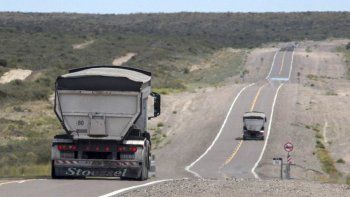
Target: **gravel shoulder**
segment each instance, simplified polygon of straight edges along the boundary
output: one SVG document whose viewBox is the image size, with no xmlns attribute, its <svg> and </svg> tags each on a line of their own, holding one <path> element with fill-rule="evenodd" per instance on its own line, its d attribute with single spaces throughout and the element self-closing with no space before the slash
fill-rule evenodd
<svg viewBox="0 0 350 197">
<path fill-rule="evenodd" d="M 338 196 L 350 196 L 350 187 L 346 185 L 324 184 L 315 182 L 299 181 L 290 181 L 268 180 L 261 181 L 253 179 L 253 180 L 234 179 L 232 180 L 227 180 L 223 181 L 215 180 L 177 180 L 158 184 L 143 188 L 136 189 L 125 193 L 119 196 L 129 197 L 148 196 L 160 197 L 163 196 L 199 196 L 203 197 L 220 196 L 243 196 L 241 197 L 250 196 L 283 196 L 287 197 L 302 196 L 320 196 L 331 197 L 335 194 Z"/>
</svg>

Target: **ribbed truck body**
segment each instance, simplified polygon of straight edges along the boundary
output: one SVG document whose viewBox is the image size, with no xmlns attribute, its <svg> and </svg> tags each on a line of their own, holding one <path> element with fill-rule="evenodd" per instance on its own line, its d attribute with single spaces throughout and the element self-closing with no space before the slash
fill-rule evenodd
<svg viewBox="0 0 350 197">
<path fill-rule="evenodd" d="M 155 117 L 160 114 L 160 95 L 151 92 L 151 74 L 145 71 L 126 67 L 104 66 L 96 66 L 72 70 L 67 74 L 58 77 L 56 81 L 55 102 L 55 112 L 66 133 L 62 135 L 55 135 L 52 146 L 52 177 L 55 178 L 96 176 L 101 177 L 112 177 L 133 178 L 143 180 L 148 179 L 148 173 L 151 168 L 151 148 L 150 135 L 147 131 L 147 122 L 149 118 Z M 154 113 L 152 117 L 148 117 L 147 110 L 147 100 L 150 95 L 154 97 Z"/>
</svg>

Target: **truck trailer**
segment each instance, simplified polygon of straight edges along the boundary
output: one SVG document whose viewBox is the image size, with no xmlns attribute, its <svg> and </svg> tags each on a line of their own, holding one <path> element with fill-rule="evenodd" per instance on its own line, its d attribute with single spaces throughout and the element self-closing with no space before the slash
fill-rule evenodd
<svg viewBox="0 0 350 197">
<path fill-rule="evenodd" d="M 264 140 L 265 137 L 264 136 L 265 124 L 267 120 L 266 117 L 265 113 L 254 111 L 250 112 L 246 112 L 243 116 L 243 140 L 254 139 Z"/>
<path fill-rule="evenodd" d="M 54 110 L 65 132 L 66 133 L 54 136 L 51 156 L 52 166 L 51 175 L 53 179 L 64 178 L 105 177 L 119 177 L 123 179 L 131 179 L 144 180 L 148 179 L 148 172 L 156 170 L 152 164 L 151 143 L 150 134 L 147 130 L 147 121 L 160 115 L 160 95 L 151 91 L 151 73 L 143 70 L 128 67 L 112 66 L 91 66 L 71 70 L 66 74 L 57 77 L 55 85 L 55 99 Z M 149 96 L 153 97 L 153 113 L 150 118 L 147 113 Z"/>
</svg>

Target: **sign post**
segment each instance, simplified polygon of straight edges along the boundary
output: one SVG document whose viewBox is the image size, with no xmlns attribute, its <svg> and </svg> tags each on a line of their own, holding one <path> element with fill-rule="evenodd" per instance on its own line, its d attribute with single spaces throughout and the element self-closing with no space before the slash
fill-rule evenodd
<svg viewBox="0 0 350 197">
<path fill-rule="evenodd" d="M 290 157 L 290 152 L 293 151 L 293 147 L 294 148 L 292 143 L 290 142 L 286 142 L 288 143 L 284 144 L 284 149 L 287 153 L 287 157 L 286 172 L 285 170 L 286 174 L 286 179 L 290 179 L 290 166 L 292 162 L 291 155 Z"/>
</svg>

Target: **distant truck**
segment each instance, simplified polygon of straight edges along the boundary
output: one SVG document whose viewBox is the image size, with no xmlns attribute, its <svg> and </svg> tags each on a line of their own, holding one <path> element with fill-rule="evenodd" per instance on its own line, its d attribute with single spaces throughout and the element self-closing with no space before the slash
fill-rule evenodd
<svg viewBox="0 0 350 197">
<path fill-rule="evenodd" d="M 149 171 L 155 171 L 155 166 L 152 166 L 151 143 L 150 135 L 147 131 L 147 120 L 160 115 L 160 95 L 151 91 L 151 73 L 141 70 L 127 67 L 105 66 L 94 66 L 70 70 L 68 74 L 60 75 L 56 81 L 54 110 L 66 133 L 53 138 L 51 159 L 52 165 L 51 175 L 53 179 L 75 177 L 119 177 L 127 179 L 147 180 Z M 148 117 L 147 111 L 148 105 L 147 101 L 149 96 L 153 96 L 154 108 L 152 117 Z"/>
<path fill-rule="evenodd" d="M 254 139 L 264 140 L 264 132 L 265 128 L 266 116 L 264 113 L 260 112 L 252 111 L 254 112 L 246 112 L 243 117 L 243 140 Z"/>
</svg>

